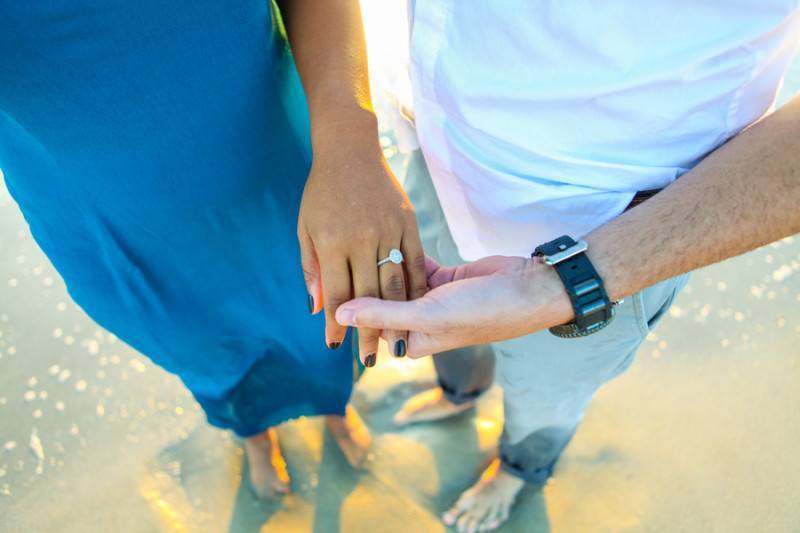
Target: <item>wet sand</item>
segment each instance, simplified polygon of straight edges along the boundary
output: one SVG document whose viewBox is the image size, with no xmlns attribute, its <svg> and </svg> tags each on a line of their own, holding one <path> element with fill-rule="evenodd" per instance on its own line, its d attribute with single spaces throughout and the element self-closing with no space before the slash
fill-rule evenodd
<svg viewBox="0 0 800 533">
<path fill-rule="evenodd" d="M 70 532 L 247 531 L 381 532 L 444 531 L 438 517 L 470 483 L 491 455 L 502 427 L 501 391 L 494 388 L 473 411 L 443 423 L 394 429 L 390 418 L 408 396 L 433 384 L 431 361 L 397 361 L 383 353 L 377 367 L 367 372 L 354 393 L 354 402 L 375 435 L 374 451 L 364 472 L 353 473 L 318 419 L 300 419 L 279 428 L 295 492 L 275 503 L 257 502 L 243 480 L 242 448 L 230 435 L 207 426 L 199 409 L 178 381 L 92 323 L 67 297 L 63 284 L 30 237 L 26 225 L 4 188 L 0 190 L 0 532 L 66 531 Z M 800 532 L 800 315 L 800 236 L 697 272 L 667 317 L 649 337 L 629 372 L 600 391 L 550 484 L 542 492 L 524 491 L 506 531 Z M 796 61 L 782 99 L 800 89 L 800 69 Z"/>
<path fill-rule="evenodd" d="M 0 245 L 4 251 L 0 275 L 0 531 L 148 532 L 153 531 L 443 531 L 437 517 L 471 481 L 490 455 L 501 428 L 501 391 L 494 389 L 475 410 L 448 422 L 395 430 L 389 418 L 408 396 L 432 384 L 431 361 L 398 361 L 386 356 L 360 381 L 353 400 L 377 438 L 366 472 L 354 474 L 317 419 L 304 419 L 285 424 L 280 430 L 296 493 L 275 504 L 257 502 L 242 480 L 242 449 L 227 433 L 210 428 L 180 383 L 91 323 L 67 298 L 60 281 L 31 240 L 17 211 L 4 192 L 0 204 Z M 796 451 L 800 436 L 800 239 L 788 240 L 697 273 L 664 322 L 646 342 L 630 372 L 601 391 L 548 487 L 541 493 L 526 491 L 506 531 L 796 531 L 800 522 L 800 460 Z"/>
</svg>

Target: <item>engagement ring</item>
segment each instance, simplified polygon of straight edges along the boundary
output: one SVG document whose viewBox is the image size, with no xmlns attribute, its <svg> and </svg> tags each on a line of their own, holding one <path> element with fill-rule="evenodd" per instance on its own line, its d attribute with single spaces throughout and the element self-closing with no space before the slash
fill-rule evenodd
<svg viewBox="0 0 800 533">
<path fill-rule="evenodd" d="M 378 261 L 377 266 L 379 267 L 385 264 L 390 262 L 398 265 L 402 263 L 404 259 L 402 252 L 398 249 L 391 249 L 387 257 Z"/>
</svg>

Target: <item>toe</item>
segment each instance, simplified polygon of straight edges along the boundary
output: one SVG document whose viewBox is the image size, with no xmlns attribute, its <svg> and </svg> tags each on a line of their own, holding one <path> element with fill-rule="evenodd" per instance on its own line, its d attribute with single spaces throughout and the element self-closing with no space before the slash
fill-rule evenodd
<svg viewBox="0 0 800 533">
<path fill-rule="evenodd" d="M 459 518 L 465 510 L 457 505 L 446 512 L 442 517 L 444 523 L 449 526 L 454 526 Z"/>
<path fill-rule="evenodd" d="M 511 503 L 504 503 L 502 506 L 497 519 L 498 527 L 507 521 L 510 515 Z"/>
<path fill-rule="evenodd" d="M 500 525 L 499 518 L 502 507 L 502 504 L 498 503 L 492 505 L 485 515 L 479 526 L 478 531 L 482 532 L 495 530 Z"/>
<path fill-rule="evenodd" d="M 445 524 L 449 526 L 455 525 L 459 517 L 468 510 L 472 503 L 472 494 L 469 490 L 461 494 L 458 500 L 442 517 Z"/>
<path fill-rule="evenodd" d="M 480 531 L 483 524 L 490 513 L 492 506 L 490 505 L 480 505 L 472 508 L 469 514 L 471 518 L 467 529 L 468 533 L 476 533 Z"/>
<path fill-rule="evenodd" d="M 493 531 L 497 529 L 501 526 L 503 522 L 497 518 L 493 518 L 484 521 L 481 525 L 479 531 L 484 532 L 489 532 Z"/>
<path fill-rule="evenodd" d="M 280 480 L 273 483 L 272 488 L 274 492 L 281 494 L 286 494 L 291 492 L 291 488 L 289 483 Z"/>
<path fill-rule="evenodd" d="M 394 425 L 400 427 L 404 426 L 408 424 L 409 417 L 407 413 L 403 411 L 398 411 L 393 417 L 393 421 Z"/>
<path fill-rule="evenodd" d="M 469 511 L 464 513 L 459 519 L 457 523 L 457 530 L 461 533 L 475 533 L 478 523 L 479 516 L 474 513 L 476 509 L 472 509 Z"/>
<path fill-rule="evenodd" d="M 460 514 L 460 511 L 454 508 L 447 511 L 447 512 L 442 515 L 442 521 L 448 526 L 453 526 L 457 519 Z"/>
</svg>

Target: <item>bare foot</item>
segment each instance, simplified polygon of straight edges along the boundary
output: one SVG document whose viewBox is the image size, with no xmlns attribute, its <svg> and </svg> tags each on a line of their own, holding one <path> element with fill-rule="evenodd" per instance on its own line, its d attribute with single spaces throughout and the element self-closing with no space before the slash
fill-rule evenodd
<svg viewBox="0 0 800 533">
<path fill-rule="evenodd" d="M 475 402 L 471 401 L 459 404 L 455 404 L 448 400 L 439 386 L 434 388 L 424 391 L 410 398 L 396 414 L 393 418 L 394 423 L 399 426 L 407 425 L 412 423 L 433 421 L 443 419 L 457 415 L 471 408 Z"/>
<path fill-rule="evenodd" d="M 360 468 L 367 456 L 372 444 L 372 438 L 368 429 L 354 408 L 348 404 L 345 416 L 325 416 L 327 426 L 347 460 L 354 469 Z"/>
<path fill-rule="evenodd" d="M 285 462 L 280 449 L 277 434 L 274 428 L 270 428 L 261 434 L 245 439 L 244 446 L 248 458 L 250 482 L 251 486 L 258 497 L 264 499 L 272 498 L 277 494 L 290 493 L 290 481 Z"/>
<path fill-rule="evenodd" d="M 462 494 L 454 506 L 443 515 L 443 520 L 446 525 L 455 527 L 459 533 L 471 533 L 489 531 L 496 529 L 506 521 L 517 494 L 524 487 L 525 481 L 502 470 L 500 460 L 496 458 L 486 469 L 479 480 L 469 489 Z"/>
</svg>

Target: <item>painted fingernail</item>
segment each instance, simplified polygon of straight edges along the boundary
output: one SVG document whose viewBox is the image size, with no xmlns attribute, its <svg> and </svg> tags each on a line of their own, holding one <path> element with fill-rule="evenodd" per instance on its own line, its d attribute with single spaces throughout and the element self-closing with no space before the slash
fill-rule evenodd
<svg viewBox="0 0 800 533">
<path fill-rule="evenodd" d="M 308 296 L 308 305 L 309 313 L 313 313 L 315 305 L 314 304 L 314 299 L 312 295 L 310 293 Z"/>
<path fill-rule="evenodd" d="M 329 344 L 329 348 L 333 350 L 334 350 L 338 349 L 341 345 L 343 343 L 339 342 L 333 342 Z"/>
<path fill-rule="evenodd" d="M 371 353 L 373 354 L 369 354 L 365 357 L 364 364 L 367 367 L 374 367 L 376 363 L 376 353 Z"/>
<path fill-rule="evenodd" d="M 395 343 L 394 348 L 394 356 L 400 358 L 405 356 L 406 352 L 406 342 L 404 339 L 400 339 Z"/>
</svg>

